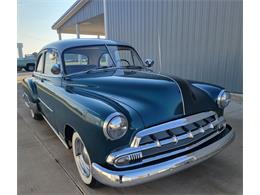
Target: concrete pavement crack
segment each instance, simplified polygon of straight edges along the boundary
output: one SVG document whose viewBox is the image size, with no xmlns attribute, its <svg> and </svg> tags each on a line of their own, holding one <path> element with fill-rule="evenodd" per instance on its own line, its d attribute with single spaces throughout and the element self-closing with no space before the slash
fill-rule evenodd
<svg viewBox="0 0 260 195">
<path fill-rule="evenodd" d="M 39 144 L 43 146 L 43 147 L 47 152 L 52 159 L 58 164 L 65 173 L 67 176 L 75 186 L 80 192 L 80 193 L 84 195 L 85 194 L 83 189 L 82 189 L 80 185 L 79 185 L 74 181 L 72 176 L 71 175 L 66 169 L 60 162 L 57 158 L 55 158 L 53 154 L 51 152 L 47 147 L 41 140 L 37 135 L 38 134 L 34 133 L 34 136 L 33 136 Z"/>
</svg>

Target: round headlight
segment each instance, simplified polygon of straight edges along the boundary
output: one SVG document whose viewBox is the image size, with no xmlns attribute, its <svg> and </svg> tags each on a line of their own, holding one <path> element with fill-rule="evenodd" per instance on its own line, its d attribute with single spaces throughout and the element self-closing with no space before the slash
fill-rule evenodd
<svg viewBox="0 0 260 195">
<path fill-rule="evenodd" d="M 107 118 L 104 123 L 103 130 L 104 134 L 107 138 L 111 140 L 115 140 L 120 138 L 124 136 L 128 129 L 128 122 L 125 116 L 120 113 L 114 113 L 107 117 Z"/>
<path fill-rule="evenodd" d="M 228 92 L 224 90 L 222 90 L 218 96 L 217 101 L 218 106 L 223 109 L 224 108 L 230 103 L 231 99 L 231 94 Z"/>
</svg>

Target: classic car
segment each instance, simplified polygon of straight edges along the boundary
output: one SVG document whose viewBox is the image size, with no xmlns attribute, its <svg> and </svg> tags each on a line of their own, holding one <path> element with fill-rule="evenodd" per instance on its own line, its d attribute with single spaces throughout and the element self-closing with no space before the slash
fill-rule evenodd
<svg viewBox="0 0 260 195">
<path fill-rule="evenodd" d="M 201 162 L 215 155 L 234 140 L 234 131 L 226 122 L 223 116 L 225 107 L 229 104 L 231 98 L 230 93 L 223 88 L 215 85 L 182 79 L 176 76 L 156 73 L 150 68 L 155 62 L 149 58 L 143 62 L 134 48 L 127 44 L 110 40 L 98 39 L 72 39 L 54 42 L 46 46 L 39 52 L 36 69 L 32 76 L 23 80 L 24 97 L 25 103 L 30 110 L 31 116 L 35 119 L 45 119 L 51 128 L 68 150 L 72 148 L 74 159 L 80 176 L 84 183 L 92 187 L 99 183 L 116 187 L 130 186 L 140 184 L 172 174 Z"/>
</svg>

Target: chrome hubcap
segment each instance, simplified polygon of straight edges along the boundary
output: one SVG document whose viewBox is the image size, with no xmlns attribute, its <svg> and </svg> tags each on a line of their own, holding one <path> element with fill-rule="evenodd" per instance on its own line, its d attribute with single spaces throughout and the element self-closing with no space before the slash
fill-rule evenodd
<svg viewBox="0 0 260 195">
<path fill-rule="evenodd" d="M 75 141 L 75 155 L 77 162 L 78 160 L 78 165 L 81 172 L 84 176 L 89 177 L 90 175 L 90 164 L 86 150 L 84 145 L 80 139 L 78 137 Z"/>
</svg>

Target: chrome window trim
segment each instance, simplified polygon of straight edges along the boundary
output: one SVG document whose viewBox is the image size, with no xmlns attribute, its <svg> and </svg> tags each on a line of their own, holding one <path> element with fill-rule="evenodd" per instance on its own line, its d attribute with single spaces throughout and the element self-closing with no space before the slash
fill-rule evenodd
<svg viewBox="0 0 260 195">
<path fill-rule="evenodd" d="M 130 145 L 132 147 L 138 147 L 140 144 L 141 138 L 145 136 L 164 131 L 168 129 L 176 128 L 178 127 L 187 125 L 214 115 L 217 117 L 216 113 L 212 111 L 207 111 L 209 112 L 204 112 L 186 117 L 158 125 L 148 128 L 138 132 L 135 136 Z"/>
</svg>

